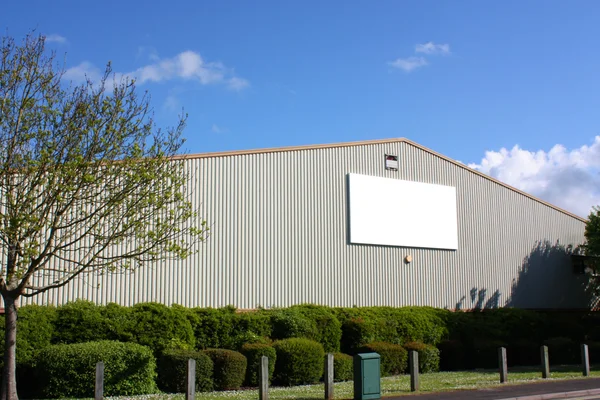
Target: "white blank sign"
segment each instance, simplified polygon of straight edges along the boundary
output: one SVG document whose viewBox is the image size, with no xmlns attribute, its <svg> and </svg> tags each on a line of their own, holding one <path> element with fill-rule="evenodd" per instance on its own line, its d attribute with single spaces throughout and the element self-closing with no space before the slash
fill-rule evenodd
<svg viewBox="0 0 600 400">
<path fill-rule="evenodd" d="M 458 246 L 456 201 L 456 191 L 454 187 L 370 176 L 349 173 L 350 243 L 427 248 L 450 249 L 456 250 Z"/>
</svg>

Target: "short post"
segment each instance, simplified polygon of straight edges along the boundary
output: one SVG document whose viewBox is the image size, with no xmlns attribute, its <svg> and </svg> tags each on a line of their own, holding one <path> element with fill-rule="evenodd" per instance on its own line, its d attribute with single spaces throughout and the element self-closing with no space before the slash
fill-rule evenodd
<svg viewBox="0 0 600 400">
<path fill-rule="evenodd" d="M 501 346 L 498 350 L 499 369 L 500 377 L 500 383 L 506 383 L 507 381 L 507 376 L 508 372 L 507 367 L 507 361 L 506 348 L 502 347 Z"/>
<path fill-rule="evenodd" d="M 104 373 L 104 363 L 101 361 L 96 364 L 95 387 L 95 400 L 101 400 L 103 399 L 103 395 Z"/>
<path fill-rule="evenodd" d="M 325 361 L 325 400 L 334 400 L 334 357 L 333 353 L 327 353 Z"/>
<path fill-rule="evenodd" d="M 589 376 L 590 374 L 589 353 L 587 344 L 583 344 L 582 343 L 581 348 L 582 369 L 583 376 Z"/>
<path fill-rule="evenodd" d="M 261 362 L 259 372 L 259 400 L 268 400 L 269 374 L 269 368 L 268 366 L 269 360 L 267 356 L 261 356 Z"/>
<path fill-rule="evenodd" d="M 193 359 L 188 359 L 187 377 L 186 396 L 185 395 L 186 400 L 195 400 L 195 394 L 196 390 L 195 386 L 196 384 L 195 380 L 196 376 L 196 361 Z"/>
<path fill-rule="evenodd" d="M 410 377 L 411 391 L 414 392 L 419 390 L 419 363 L 418 352 L 412 349 L 409 353 L 409 361 Z"/>
<path fill-rule="evenodd" d="M 540 349 L 541 360 L 542 374 L 542 378 L 546 379 L 550 377 L 549 359 L 548 348 L 547 346 L 543 345 Z"/>
</svg>

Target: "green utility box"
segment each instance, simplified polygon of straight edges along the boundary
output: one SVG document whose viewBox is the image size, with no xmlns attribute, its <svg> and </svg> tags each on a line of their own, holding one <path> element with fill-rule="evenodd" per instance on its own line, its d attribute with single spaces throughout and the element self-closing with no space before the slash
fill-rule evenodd
<svg viewBox="0 0 600 400">
<path fill-rule="evenodd" d="M 354 400 L 381 399 L 380 380 L 380 355 L 377 353 L 362 353 L 354 356 Z"/>
</svg>

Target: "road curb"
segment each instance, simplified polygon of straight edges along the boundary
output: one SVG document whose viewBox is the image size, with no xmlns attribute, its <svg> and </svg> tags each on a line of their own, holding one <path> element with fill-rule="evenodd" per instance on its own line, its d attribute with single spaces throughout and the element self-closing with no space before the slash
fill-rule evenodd
<svg viewBox="0 0 600 400">
<path fill-rule="evenodd" d="M 590 389 L 588 390 L 582 390 L 567 392 L 550 393 L 546 394 L 530 395 L 518 397 L 513 397 L 498 399 L 496 400 L 538 400 L 561 399 L 571 398 L 581 396 L 600 395 L 600 389 Z"/>
</svg>

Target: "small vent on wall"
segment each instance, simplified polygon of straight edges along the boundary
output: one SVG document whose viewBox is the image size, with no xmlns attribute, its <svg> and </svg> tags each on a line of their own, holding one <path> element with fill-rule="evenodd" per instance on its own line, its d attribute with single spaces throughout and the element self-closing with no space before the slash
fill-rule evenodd
<svg viewBox="0 0 600 400">
<path fill-rule="evenodd" d="M 395 155 L 385 154 L 385 169 L 388 170 L 397 171 L 398 169 L 398 156 Z"/>
</svg>

